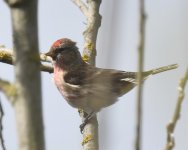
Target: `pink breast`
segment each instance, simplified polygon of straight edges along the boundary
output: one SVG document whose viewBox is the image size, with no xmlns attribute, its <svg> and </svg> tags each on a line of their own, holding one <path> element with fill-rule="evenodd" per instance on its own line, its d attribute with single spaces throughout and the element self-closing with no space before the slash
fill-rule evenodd
<svg viewBox="0 0 188 150">
<path fill-rule="evenodd" d="M 55 67 L 54 70 L 54 81 L 59 91 L 63 96 L 66 100 L 70 101 L 74 101 L 77 97 L 77 95 L 76 95 L 66 88 L 66 83 L 64 82 L 63 75 L 63 70 L 58 67 Z"/>
</svg>

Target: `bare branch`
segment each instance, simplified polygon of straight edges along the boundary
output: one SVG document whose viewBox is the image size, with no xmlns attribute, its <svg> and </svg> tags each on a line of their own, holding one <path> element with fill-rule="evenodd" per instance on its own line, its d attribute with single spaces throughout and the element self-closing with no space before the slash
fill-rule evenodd
<svg viewBox="0 0 188 150">
<path fill-rule="evenodd" d="M 44 54 L 40 54 L 40 60 L 44 62 L 50 62 L 51 63 L 52 62 L 52 58 L 48 56 L 47 56 Z"/>
<path fill-rule="evenodd" d="M 182 78 L 181 77 L 178 88 L 179 94 L 177 100 L 177 102 L 175 110 L 171 120 L 168 124 L 167 127 L 167 141 L 165 150 L 172 150 L 174 148 L 175 144 L 175 140 L 173 134 L 174 136 L 174 132 L 178 119 L 180 119 L 181 106 L 184 98 L 184 91 L 186 84 L 188 80 L 188 67 L 185 74 Z"/>
<path fill-rule="evenodd" d="M 13 65 L 14 56 L 13 55 L 11 50 L 10 49 L 0 48 L 0 62 L 2 62 L 8 64 Z M 41 71 L 52 73 L 53 73 L 53 67 L 48 65 L 42 64 L 41 65 Z M 47 56 L 44 54 L 40 54 L 40 60 L 44 62 L 51 62 L 51 58 Z"/>
<path fill-rule="evenodd" d="M 86 28 L 84 32 L 83 33 L 84 39 L 84 43 L 83 60 L 91 64 L 91 65 L 95 65 L 96 49 L 96 42 L 99 26 L 100 28 L 101 22 L 101 17 L 99 13 L 99 9 L 101 2 L 101 0 L 87 0 L 87 6 L 80 0 L 71 0 L 79 7 L 86 17 L 87 22 L 86 23 Z M 83 135 L 83 143 L 82 141 L 83 149 L 86 150 L 98 150 L 98 127 L 97 116 L 95 115 L 89 122 L 84 128 Z M 85 113 L 83 111 L 79 111 L 81 117 L 83 121 L 85 117 Z"/>
<path fill-rule="evenodd" d="M 85 3 L 81 0 L 72 0 L 73 3 L 78 6 L 84 15 L 84 16 L 88 17 L 88 8 Z"/>
<path fill-rule="evenodd" d="M 1 102 L 1 97 L 0 99 L 0 144 L 2 148 L 2 150 L 6 150 L 4 142 L 3 133 L 3 119 L 4 113 L 3 108 Z"/>
<path fill-rule="evenodd" d="M 84 41 L 84 45 L 83 58 L 84 60 L 92 65 L 95 65 L 96 49 L 96 43 L 98 31 L 101 24 L 101 15 L 99 14 L 99 10 L 101 2 L 101 0 L 87 0 L 88 8 L 88 12 L 89 14 L 87 18 L 86 28 L 84 32 L 83 31 Z"/>
<path fill-rule="evenodd" d="M 135 150 L 139 150 L 141 149 L 141 145 L 142 141 L 141 142 L 142 136 L 142 105 L 143 101 L 142 103 L 143 84 L 142 83 L 143 79 L 142 75 L 144 63 L 144 55 L 145 37 L 145 5 L 144 0 L 140 0 L 140 9 L 139 7 L 140 15 L 140 39 L 138 51 L 138 83 L 137 100 L 137 111 L 136 115 L 137 119 L 136 124 L 136 137 L 135 146 Z"/>
<path fill-rule="evenodd" d="M 12 64 L 13 60 L 13 56 L 12 51 L 8 50 L 10 49 L 0 48 L 0 62 L 2 62 L 8 64 Z"/>
<path fill-rule="evenodd" d="M 15 85 L 5 80 L 0 79 L 0 91 L 4 93 L 10 101 L 13 105 L 14 103 L 17 95 L 17 91 Z"/>
<path fill-rule="evenodd" d="M 51 73 L 55 72 L 54 71 L 53 67 L 48 65 L 41 64 L 40 69 L 42 70 L 40 71 Z"/>
<path fill-rule="evenodd" d="M 6 0 L 7 3 L 11 11 L 12 26 L 14 46 L 15 83 L 17 93 L 15 102 L 13 106 L 15 110 L 16 121 L 19 145 L 19 150 L 45 150 L 45 143 L 43 122 L 42 107 L 41 81 L 40 66 L 40 62 L 38 44 L 38 29 L 37 24 L 38 26 L 37 20 L 38 22 L 37 15 L 38 17 L 37 10 L 38 0 Z"/>
<path fill-rule="evenodd" d="M 83 57 L 84 61 L 85 61 L 91 64 L 91 65 L 95 65 L 96 49 L 96 43 L 98 31 L 101 24 L 101 17 L 99 13 L 99 9 L 101 2 L 101 0 L 87 0 L 88 10 L 88 14 L 89 14 L 86 19 L 87 19 L 87 23 L 85 31 L 83 32 L 84 40 L 84 46 Z M 98 127 L 97 116 L 95 115 L 85 127 L 84 129 L 83 136 L 83 149 L 86 150 L 97 150 L 99 149 L 98 140 Z M 82 115 L 81 114 L 82 120 L 84 119 Z M 88 140 L 89 139 L 91 140 Z M 88 142 L 85 142 L 86 141 Z"/>
<path fill-rule="evenodd" d="M 99 149 L 98 144 L 98 124 L 97 117 L 96 115 L 92 117 L 89 121 L 84 128 L 83 135 L 83 140 L 82 142 L 83 150 L 97 150 Z M 77 111 L 79 112 L 79 114 L 83 121 L 84 121 L 84 118 L 88 115 L 82 110 Z"/>
<path fill-rule="evenodd" d="M 101 24 L 101 17 L 99 13 L 99 9 L 101 2 L 101 0 L 87 0 L 88 12 L 87 18 L 86 28 L 84 32 L 83 31 L 84 41 L 84 46 L 83 57 L 84 61 L 85 61 L 91 64 L 91 65 L 95 65 L 96 49 L 96 43 L 98 31 Z M 85 127 L 84 129 L 83 136 L 83 149 L 86 150 L 97 150 L 99 149 L 98 142 L 98 127 L 97 116 L 95 115 Z M 83 116 L 81 114 L 82 120 L 84 120 Z"/>
</svg>

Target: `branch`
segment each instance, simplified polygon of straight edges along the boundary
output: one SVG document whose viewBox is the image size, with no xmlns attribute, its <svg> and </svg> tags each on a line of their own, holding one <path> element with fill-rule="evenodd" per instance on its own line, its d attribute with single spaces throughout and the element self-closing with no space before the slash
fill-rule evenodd
<svg viewBox="0 0 188 150">
<path fill-rule="evenodd" d="M 174 131 L 178 120 L 180 119 L 180 115 L 181 107 L 184 97 L 184 91 L 186 84 L 188 80 L 188 67 L 185 74 L 182 78 L 181 77 L 178 88 L 179 94 L 177 100 L 177 102 L 175 110 L 171 120 L 168 124 L 167 127 L 167 141 L 165 150 L 172 150 L 174 148 L 175 144 L 175 140 L 173 134 L 174 136 Z"/>
<path fill-rule="evenodd" d="M 1 98 L 0 101 L 0 144 L 2 148 L 2 150 L 6 150 L 4 142 L 3 133 L 3 121 L 2 123 L 3 119 L 4 113 L 1 102 Z"/>
<path fill-rule="evenodd" d="M 40 70 L 44 72 L 53 73 L 54 72 L 53 67 L 47 65 L 41 64 L 40 69 L 42 69 Z"/>
<path fill-rule="evenodd" d="M 95 65 L 96 51 L 96 43 L 98 31 L 101 24 L 101 15 L 99 13 L 99 9 L 101 2 L 101 0 L 87 0 L 88 7 L 88 11 L 89 15 L 85 17 L 87 17 L 87 22 L 85 31 L 83 32 L 84 40 L 84 45 L 83 58 L 84 60 L 92 65 Z"/>
<path fill-rule="evenodd" d="M 86 18 L 87 22 L 86 23 L 86 28 L 84 32 L 83 31 L 84 41 L 84 47 L 83 56 L 83 60 L 91 64 L 91 65 L 95 65 L 96 49 L 96 42 L 99 26 L 100 28 L 101 22 L 101 16 L 99 13 L 99 9 L 101 2 L 101 0 L 87 0 L 87 5 L 80 0 L 71 0 L 81 9 L 82 13 L 84 9 L 84 14 Z"/>
<path fill-rule="evenodd" d="M 85 126 L 84 128 L 83 135 L 83 140 L 82 142 L 83 150 L 97 150 L 99 149 L 98 142 L 98 125 L 97 116 L 95 116 L 97 115 L 93 116 Z M 89 114 L 87 114 L 82 110 L 78 110 L 79 114 L 82 119 L 83 122 L 84 120 L 84 118 Z"/>
<path fill-rule="evenodd" d="M 140 9 L 139 7 L 140 15 L 140 39 L 138 51 L 138 77 L 137 75 L 138 83 L 137 100 L 137 111 L 136 115 L 137 119 L 136 124 L 136 137 L 135 146 L 135 150 L 139 150 L 141 149 L 141 145 L 142 141 L 141 142 L 142 136 L 142 105 L 143 101 L 142 103 L 143 84 L 142 83 L 143 79 L 142 75 L 144 63 L 144 55 L 145 37 L 145 11 L 144 4 L 145 6 L 144 0 L 140 0 Z"/>
<path fill-rule="evenodd" d="M 41 65 L 39 57 L 38 40 L 38 29 L 37 24 L 38 18 L 37 20 L 38 13 L 37 15 L 38 9 L 37 11 L 38 0 L 6 0 L 7 3 L 11 11 L 12 27 L 13 34 L 14 52 L 15 78 L 16 94 L 17 92 L 15 104 L 13 106 L 15 112 L 17 129 L 19 145 L 19 150 L 45 150 L 45 144 L 44 131 L 42 109 L 42 98 L 40 65 Z"/>
<path fill-rule="evenodd" d="M 13 65 L 14 56 L 13 55 L 12 50 L 3 48 L 0 48 L 0 62 L 7 63 L 5 64 Z M 53 67 L 49 66 L 50 65 L 41 64 L 41 71 L 52 73 L 53 73 Z M 40 60 L 44 62 L 51 62 L 51 58 L 47 56 L 44 54 L 40 54 Z"/>
<path fill-rule="evenodd" d="M 8 49 L 5 50 L 4 48 L 0 48 L 0 62 L 2 62 L 8 64 L 12 64 L 13 60 L 13 56 L 12 52 Z"/>
<path fill-rule="evenodd" d="M 0 79 L 0 91 L 2 91 L 10 101 L 12 105 L 13 103 L 14 105 L 15 100 L 17 96 L 17 91 L 15 85 L 5 80 Z"/>
<path fill-rule="evenodd" d="M 85 16 L 88 16 L 88 8 L 85 3 L 81 0 L 72 0 L 73 3 L 79 7 L 82 12 Z"/>
<path fill-rule="evenodd" d="M 83 33 L 84 39 L 84 43 L 83 60 L 87 62 L 92 65 L 95 65 L 96 49 L 96 41 L 99 28 L 101 24 L 101 17 L 99 13 L 99 9 L 101 2 L 101 0 L 87 0 L 87 5 L 80 0 L 72 0 L 81 10 L 85 16 L 87 21 L 86 24 L 86 28 L 84 32 Z M 83 143 L 82 141 L 83 149 L 86 150 L 98 150 L 98 127 L 97 116 L 94 116 L 85 127 L 83 133 Z M 79 111 L 79 112 L 82 119 L 83 121 L 85 117 L 85 113 L 81 111 Z"/>
</svg>

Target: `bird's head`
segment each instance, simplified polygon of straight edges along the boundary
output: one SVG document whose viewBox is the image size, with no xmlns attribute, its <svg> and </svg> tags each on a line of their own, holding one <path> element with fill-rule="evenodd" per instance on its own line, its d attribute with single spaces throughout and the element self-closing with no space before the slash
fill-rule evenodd
<svg viewBox="0 0 188 150">
<path fill-rule="evenodd" d="M 82 60 L 80 52 L 79 52 L 75 42 L 67 38 L 64 38 L 60 39 L 54 42 L 49 51 L 49 52 L 46 53 L 46 55 L 51 57 L 55 63 L 59 64 L 66 65 L 78 64 L 82 62 Z"/>
<path fill-rule="evenodd" d="M 76 43 L 71 40 L 67 38 L 64 38 L 60 39 L 54 42 L 49 51 L 49 52 L 46 53 L 46 55 L 51 57 L 55 62 L 57 58 L 64 53 L 67 53 L 69 51 L 74 51 L 78 49 L 76 46 Z"/>
</svg>

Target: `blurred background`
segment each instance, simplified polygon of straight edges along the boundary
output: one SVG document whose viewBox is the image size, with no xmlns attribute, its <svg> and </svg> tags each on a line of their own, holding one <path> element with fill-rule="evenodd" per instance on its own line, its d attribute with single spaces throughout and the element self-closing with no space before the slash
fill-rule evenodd
<svg viewBox="0 0 188 150">
<path fill-rule="evenodd" d="M 171 71 L 159 74 L 148 79 L 145 83 L 144 89 L 143 136 L 143 150 L 163 150 L 166 142 L 166 126 L 173 114 L 178 93 L 177 88 L 180 77 L 182 77 L 188 64 L 188 0 L 183 0 L 179 1 L 175 0 L 160 0 L 156 1 L 150 0 L 146 0 L 146 11 L 147 15 L 145 49 L 145 70 L 175 63 L 179 63 L 179 68 Z M 101 5 L 100 10 L 102 17 L 102 22 L 97 41 L 97 67 L 110 68 L 121 70 L 137 71 L 137 55 L 139 26 L 138 0 L 104 0 Z M 46 73 L 42 73 L 43 109 L 45 128 L 46 144 L 47 150 L 62 150 L 60 149 L 75 150 L 82 149 L 81 145 L 82 137 L 80 133 L 79 126 L 81 123 L 77 110 L 72 108 L 65 102 L 53 83 L 52 78 L 53 74 Z M 85 28 L 85 18 L 79 9 L 69 0 L 59 0 L 55 1 L 45 0 L 39 0 L 39 15 L 38 19 L 39 23 L 39 43 L 41 52 L 46 52 L 55 40 L 64 37 L 70 38 L 78 43 L 81 53 L 83 46 L 83 38 L 82 33 Z M 100 146 L 100 150 L 121 150 L 125 149 L 130 150 L 134 150 L 135 134 L 135 116 L 136 88 L 126 95 L 120 98 L 118 103 L 110 107 L 103 110 L 98 114 L 99 122 Z M 0 97 L 3 104 L 5 115 L 3 119 L 3 132 L 5 139 L 7 150 L 18 150 L 14 111 L 12 107 L 4 95 L 0 92 Z M 188 150 L 188 116 L 188 85 L 185 90 L 186 96 L 182 106 L 181 117 L 175 129 L 175 134 L 176 146 L 174 150 Z M 0 44 L 4 45 L 8 48 L 12 48 L 12 37 L 10 11 L 6 4 L 0 0 L 0 18 L 1 22 L 0 31 Z M 14 70 L 12 66 L 0 63 L 0 78 L 6 79 L 10 81 L 14 81 Z"/>
</svg>

